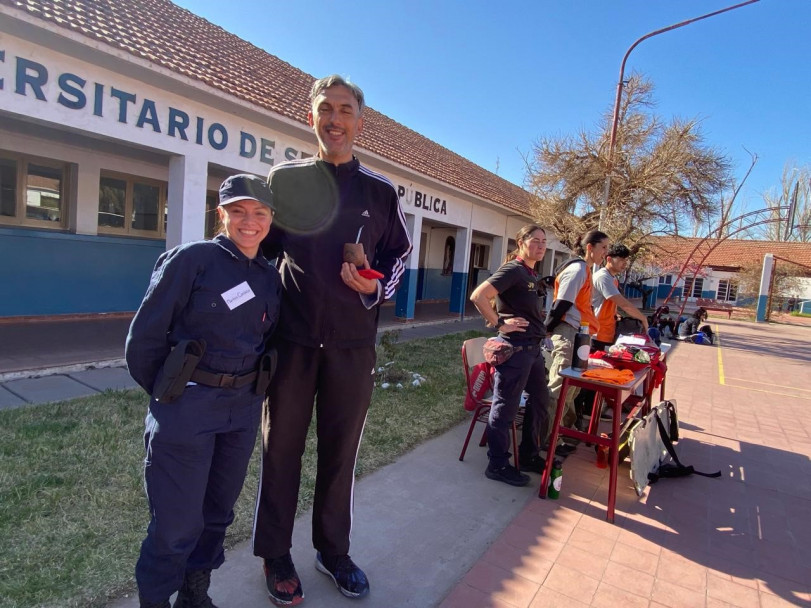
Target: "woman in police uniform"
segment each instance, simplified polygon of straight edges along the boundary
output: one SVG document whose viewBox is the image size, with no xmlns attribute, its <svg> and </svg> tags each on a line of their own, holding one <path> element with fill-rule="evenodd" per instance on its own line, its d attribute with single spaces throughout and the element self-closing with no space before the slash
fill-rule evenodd
<svg viewBox="0 0 811 608">
<path fill-rule="evenodd" d="M 265 346 L 278 318 L 281 283 L 276 269 L 259 253 L 259 245 L 268 233 L 274 214 L 272 195 L 263 179 L 245 174 L 228 177 L 221 186 L 218 213 L 223 228 L 213 240 L 184 244 L 159 256 L 146 295 L 132 322 L 126 344 L 126 358 L 131 376 L 151 395 L 144 439 L 146 451 L 144 477 L 151 518 L 135 571 L 141 606 L 168 608 L 170 595 L 179 590 L 174 607 L 213 607 L 207 593 L 211 571 L 224 563 L 223 542 L 226 529 L 233 519 L 233 507 L 242 487 L 258 428 L 266 385 L 273 370 Z"/>
<path fill-rule="evenodd" d="M 545 365 L 540 346 L 545 334 L 543 325 L 542 296 L 545 289 L 542 279 L 535 273 L 534 266 L 543 259 L 546 247 L 546 233 L 539 225 L 526 225 L 516 235 L 517 248 L 508 256 L 508 260 L 490 277 L 475 289 L 469 298 L 490 326 L 496 328 L 500 335 L 514 347 L 514 353 L 506 362 L 496 366 L 493 400 L 487 430 L 489 464 L 484 474 L 489 478 L 516 486 L 526 485 L 530 478 L 509 464 L 509 432 L 519 408 L 522 393 L 525 389 L 529 396 L 526 407 L 519 454 L 520 469 L 541 473 L 546 462 L 539 456 L 540 434 L 546 422 L 549 398 Z M 495 298 L 495 311 L 490 303 Z"/>
</svg>

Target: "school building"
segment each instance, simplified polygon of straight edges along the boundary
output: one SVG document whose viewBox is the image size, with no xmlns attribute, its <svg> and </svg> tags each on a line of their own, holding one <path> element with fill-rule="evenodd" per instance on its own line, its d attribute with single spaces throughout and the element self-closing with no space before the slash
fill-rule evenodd
<svg viewBox="0 0 811 608">
<path fill-rule="evenodd" d="M 244 171 L 264 176 L 274 164 L 315 154 L 316 138 L 306 123 L 308 95 L 314 77 L 166 0 L 0 0 L 0 255 L 2 259 L 0 317 L 68 315 L 136 311 L 159 253 L 180 243 L 212 236 L 218 186 L 227 175 Z M 449 312 L 461 312 L 472 289 L 500 265 L 519 227 L 531 221 L 530 194 L 371 108 L 366 108 L 363 133 L 356 142 L 356 154 L 365 165 L 390 179 L 399 193 L 414 245 L 406 274 L 396 296 L 396 316 L 411 319 L 417 300 L 447 300 Z M 540 270 L 547 275 L 567 254 L 566 248 L 549 233 L 549 250 Z"/>
</svg>

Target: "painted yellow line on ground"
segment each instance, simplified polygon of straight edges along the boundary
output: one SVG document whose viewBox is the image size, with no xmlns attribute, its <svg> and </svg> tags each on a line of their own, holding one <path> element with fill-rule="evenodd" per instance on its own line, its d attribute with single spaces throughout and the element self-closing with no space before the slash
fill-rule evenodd
<svg viewBox="0 0 811 608">
<path fill-rule="evenodd" d="M 719 329 L 717 324 L 715 327 L 715 339 L 717 343 L 717 353 L 719 376 L 719 381 L 721 385 L 726 385 L 725 380 L 723 363 L 721 347 L 721 342 Z"/>
<path fill-rule="evenodd" d="M 761 382 L 747 379 L 739 378 L 734 378 L 730 377 L 726 380 L 758 384 L 766 386 L 772 386 L 778 388 L 801 391 L 806 392 L 811 392 L 811 389 L 803 389 L 798 387 Z"/>
<path fill-rule="evenodd" d="M 769 390 L 760 389 L 751 387 L 726 384 L 727 387 L 732 388 L 737 388 L 749 391 L 766 393 L 767 394 L 778 396 L 784 396 L 804 400 L 811 400 L 811 396 L 806 396 L 794 394 L 786 393 L 782 393 Z"/>
</svg>

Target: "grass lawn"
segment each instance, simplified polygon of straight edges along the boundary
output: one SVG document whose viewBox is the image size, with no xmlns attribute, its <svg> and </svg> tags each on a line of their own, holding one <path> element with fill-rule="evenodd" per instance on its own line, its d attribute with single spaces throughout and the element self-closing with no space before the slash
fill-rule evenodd
<svg viewBox="0 0 811 608">
<path fill-rule="evenodd" d="M 0 563 L 0 603 L 6 608 L 45 606 L 102 606 L 111 598 L 134 589 L 133 569 L 148 520 L 147 506 L 142 486 L 143 424 L 147 399 L 141 391 L 119 391 L 81 399 L 0 412 L 0 537 L 3 541 Z M 357 476 L 363 476 L 394 460 L 420 443 L 449 429 L 467 416 L 463 408 L 464 383 L 459 352 L 463 340 L 481 334 L 471 332 L 389 346 L 379 356 L 379 365 L 393 359 L 399 368 L 418 373 L 428 380 L 420 386 L 401 389 L 375 390 L 357 466 Z M 258 477 L 258 455 L 256 451 L 226 544 L 230 546 L 249 537 Z M 299 513 L 311 506 L 315 474 L 315 440 L 311 432 L 303 466 Z"/>
</svg>

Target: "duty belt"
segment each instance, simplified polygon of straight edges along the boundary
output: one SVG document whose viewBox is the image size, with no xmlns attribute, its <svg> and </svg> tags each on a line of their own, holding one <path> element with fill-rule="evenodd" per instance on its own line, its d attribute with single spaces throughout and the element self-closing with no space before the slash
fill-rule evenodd
<svg viewBox="0 0 811 608">
<path fill-rule="evenodd" d="M 524 345 L 513 346 L 513 348 L 515 353 L 523 351 L 530 352 L 540 349 L 540 344 L 528 344 Z"/>
<path fill-rule="evenodd" d="M 239 388 L 254 383 L 257 377 L 257 372 L 253 371 L 243 375 L 225 374 L 214 373 L 196 369 L 191 376 L 191 381 L 211 387 L 228 388 Z"/>
</svg>

